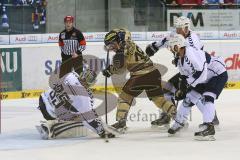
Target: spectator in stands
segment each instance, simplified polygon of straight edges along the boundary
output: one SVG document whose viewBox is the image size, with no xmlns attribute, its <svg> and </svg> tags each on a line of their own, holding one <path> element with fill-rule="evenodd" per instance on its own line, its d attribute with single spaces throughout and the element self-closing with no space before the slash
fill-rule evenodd
<svg viewBox="0 0 240 160">
<path fill-rule="evenodd" d="M 236 5 L 236 8 L 240 8 L 240 0 L 234 0 L 234 4 Z"/>
<path fill-rule="evenodd" d="M 235 4 L 235 0 L 224 0 L 224 8 L 232 8 L 230 9 L 235 8 L 237 7 L 233 4 Z"/>
<path fill-rule="evenodd" d="M 224 0 L 204 0 L 203 3 L 206 7 L 206 8 L 211 9 L 217 9 L 222 8 L 222 6 L 224 2 Z"/>
<path fill-rule="evenodd" d="M 176 9 L 174 8 L 178 7 L 178 5 L 176 1 L 177 0 L 165 0 L 163 1 L 169 9 Z"/>
<path fill-rule="evenodd" d="M 188 9 L 192 8 L 196 8 L 201 5 L 202 5 L 202 0 L 176 0 L 176 3 L 183 6 L 182 8 L 188 8 Z"/>
<path fill-rule="evenodd" d="M 223 9 L 227 9 L 225 8 L 230 9 L 234 9 L 239 8 L 238 4 L 240 4 L 240 0 L 223 0 L 223 4 L 224 3 L 222 7 Z"/>
<path fill-rule="evenodd" d="M 177 4 L 176 0 L 166 0 L 166 4 L 174 5 L 178 5 Z"/>
<path fill-rule="evenodd" d="M 235 3 L 235 0 L 224 0 L 224 4 L 228 4 L 231 5 Z"/>
<path fill-rule="evenodd" d="M 240 0 L 234 0 L 234 4 L 240 4 Z"/>
</svg>

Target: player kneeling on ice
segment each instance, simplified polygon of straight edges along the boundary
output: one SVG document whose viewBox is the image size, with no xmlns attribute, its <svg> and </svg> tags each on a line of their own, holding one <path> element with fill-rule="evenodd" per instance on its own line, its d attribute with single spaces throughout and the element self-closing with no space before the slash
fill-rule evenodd
<svg viewBox="0 0 240 160">
<path fill-rule="evenodd" d="M 93 83 L 96 77 L 96 74 L 90 70 L 86 69 L 80 77 L 76 72 L 71 72 L 67 74 L 62 78 L 55 83 L 52 84 L 51 89 L 41 94 L 39 101 L 39 108 L 43 116 L 47 121 L 41 123 L 37 128 L 41 135 L 42 139 L 49 139 L 86 136 L 87 128 L 98 134 L 101 138 L 105 138 L 107 136 L 110 138 L 114 138 L 116 133 L 111 129 L 104 124 L 93 109 L 93 96 L 89 87 L 90 84 Z"/>
<path fill-rule="evenodd" d="M 168 101 L 164 98 L 161 83 L 161 75 L 157 68 L 153 64 L 153 63 L 147 54 L 141 50 L 141 48 L 134 43 L 131 39 L 131 35 L 129 31 L 125 29 L 114 29 L 105 35 L 104 41 L 105 47 L 108 51 L 112 51 L 116 53 L 113 57 L 113 64 L 108 66 L 103 72 L 103 76 L 109 77 L 114 74 L 120 74 L 127 69 L 130 73 L 130 78 L 123 87 L 118 99 L 117 108 L 117 113 L 116 117 L 117 123 L 111 125 L 115 128 L 119 130 L 126 130 L 126 122 L 128 113 L 132 104 L 133 99 L 145 91 L 148 97 L 157 107 L 161 109 L 165 112 L 171 117 L 175 114 L 176 108 L 172 102 Z"/>
<path fill-rule="evenodd" d="M 214 136 L 215 132 L 213 121 L 215 113 L 215 107 L 214 102 L 218 97 L 222 91 L 228 79 L 228 77 L 223 58 L 221 57 L 214 57 L 203 51 L 190 46 L 186 46 L 184 36 L 177 34 L 173 37 L 169 39 L 169 47 L 174 56 L 178 58 L 177 65 L 181 75 L 186 77 L 187 82 L 189 86 L 188 91 L 186 97 L 180 105 L 177 111 L 174 123 L 168 131 L 169 134 L 172 135 L 179 131 L 184 125 L 190 112 L 192 106 L 195 105 L 199 108 L 203 116 L 203 124 L 200 125 L 200 131 L 195 132 L 195 140 L 215 140 Z"/>
</svg>

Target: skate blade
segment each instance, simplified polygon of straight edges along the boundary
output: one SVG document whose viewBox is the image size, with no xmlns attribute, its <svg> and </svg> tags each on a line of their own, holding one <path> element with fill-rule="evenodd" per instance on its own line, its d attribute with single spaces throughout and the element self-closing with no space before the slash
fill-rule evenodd
<svg viewBox="0 0 240 160">
<path fill-rule="evenodd" d="M 180 137 L 181 133 L 182 132 L 178 131 L 174 134 L 172 134 L 168 133 L 168 137 Z"/>
<path fill-rule="evenodd" d="M 42 139 L 47 140 L 49 139 L 48 135 L 45 131 L 41 126 L 36 126 L 36 128 L 40 135 Z"/>
<path fill-rule="evenodd" d="M 201 136 L 195 136 L 194 139 L 198 141 L 215 141 L 216 140 L 214 136 L 212 135 L 208 135 L 210 136 L 203 136 L 205 137 Z"/>
<path fill-rule="evenodd" d="M 155 130 L 166 131 L 170 128 L 170 124 L 166 124 L 161 126 L 157 125 L 151 125 L 151 128 Z"/>
<path fill-rule="evenodd" d="M 120 134 L 124 134 L 126 130 L 127 126 L 126 128 L 117 129 L 111 126 L 108 125 L 104 127 L 107 132 L 113 133 L 116 137 L 120 135 Z"/>
<path fill-rule="evenodd" d="M 117 129 L 117 131 L 121 134 L 125 134 L 127 131 L 127 127 L 123 127 L 125 128 Z"/>
</svg>

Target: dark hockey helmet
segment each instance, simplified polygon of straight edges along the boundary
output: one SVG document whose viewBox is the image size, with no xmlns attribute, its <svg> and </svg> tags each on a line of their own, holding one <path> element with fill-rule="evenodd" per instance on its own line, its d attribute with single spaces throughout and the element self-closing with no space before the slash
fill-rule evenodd
<svg viewBox="0 0 240 160">
<path fill-rule="evenodd" d="M 107 45 L 114 43 L 112 42 L 116 42 L 119 43 L 120 41 L 118 35 L 119 34 L 115 31 L 113 30 L 109 32 L 108 32 L 105 36 L 104 40 L 105 46 L 109 46 Z"/>
<path fill-rule="evenodd" d="M 119 43 L 124 41 L 125 37 L 125 32 L 122 31 L 122 29 L 116 29 L 112 30 L 105 35 L 104 42 L 106 46 L 107 46 L 112 43 L 115 42 L 117 42 L 119 45 Z"/>
</svg>

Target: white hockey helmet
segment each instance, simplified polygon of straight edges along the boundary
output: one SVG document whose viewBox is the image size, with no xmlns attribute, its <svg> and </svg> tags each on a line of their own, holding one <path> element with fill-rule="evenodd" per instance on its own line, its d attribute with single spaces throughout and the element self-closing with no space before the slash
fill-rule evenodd
<svg viewBox="0 0 240 160">
<path fill-rule="evenodd" d="M 175 28 L 183 28 L 188 27 L 189 31 L 190 29 L 190 19 L 184 16 L 180 16 L 182 17 L 178 17 L 175 22 L 174 25 Z"/>
<path fill-rule="evenodd" d="M 175 45 L 176 46 L 178 46 L 178 50 L 181 48 L 186 46 L 186 41 L 184 37 L 180 34 L 175 34 L 172 38 L 171 36 L 168 42 L 168 45 L 171 51 L 177 52 L 174 50 Z"/>
</svg>

